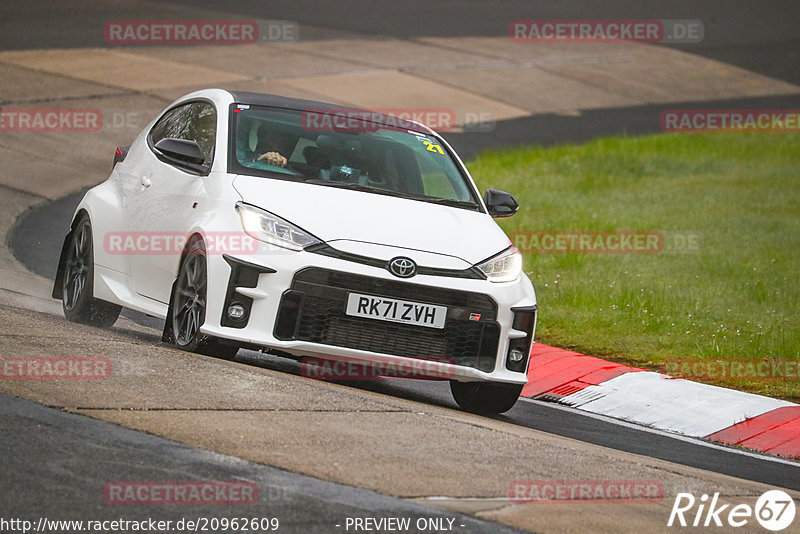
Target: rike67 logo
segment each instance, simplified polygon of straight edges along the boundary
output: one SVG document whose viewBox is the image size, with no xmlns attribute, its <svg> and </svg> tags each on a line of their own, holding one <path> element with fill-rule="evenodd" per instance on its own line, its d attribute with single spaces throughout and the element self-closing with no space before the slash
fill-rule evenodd
<svg viewBox="0 0 800 534">
<path fill-rule="evenodd" d="M 748 525 L 753 518 L 764 528 L 771 531 L 782 531 L 792 524 L 796 513 L 796 506 L 792 497 L 782 490 L 770 490 L 760 496 L 753 507 L 748 504 L 740 504 L 733 506 L 719 503 L 719 493 L 714 493 L 709 503 L 709 495 L 703 494 L 698 500 L 691 493 L 678 493 L 671 511 L 667 526 L 694 527 L 720 527 L 727 526 L 736 528 Z"/>
</svg>

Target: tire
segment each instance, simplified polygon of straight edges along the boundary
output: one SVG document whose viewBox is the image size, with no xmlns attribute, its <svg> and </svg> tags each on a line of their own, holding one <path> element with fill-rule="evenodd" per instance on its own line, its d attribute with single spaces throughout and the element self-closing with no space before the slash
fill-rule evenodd
<svg viewBox="0 0 800 534">
<path fill-rule="evenodd" d="M 523 385 L 486 382 L 460 382 L 452 380 L 450 384 L 453 397 L 461 409 L 470 412 L 482 414 L 497 414 L 506 412 L 512 408 L 520 396 Z"/>
<path fill-rule="evenodd" d="M 64 261 L 62 284 L 62 307 L 65 317 L 73 322 L 108 328 L 115 323 L 121 312 L 121 306 L 93 298 L 94 266 L 92 231 L 90 220 L 84 212 L 78 218 L 72 232 Z"/>
<path fill-rule="evenodd" d="M 207 266 L 205 248 L 202 240 L 195 235 L 191 240 L 182 259 L 171 301 L 172 303 L 167 320 L 171 322 L 173 342 L 178 349 L 231 360 L 239 350 L 237 346 L 224 344 L 200 333 L 199 328 L 204 325 L 207 293 Z"/>
</svg>

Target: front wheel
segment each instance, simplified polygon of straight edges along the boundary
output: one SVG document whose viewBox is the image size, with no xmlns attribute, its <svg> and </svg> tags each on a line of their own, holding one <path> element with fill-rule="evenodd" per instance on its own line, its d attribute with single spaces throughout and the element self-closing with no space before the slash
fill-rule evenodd
<svg viewBox="0 0 800 534">
<path fill-rule="evenodd" d="M 497 414 L 505 412 L 511 409 L 518 399 L 522 391 L 523 385 L 487 382 L 460 382 L 453 380 L 450 383 L 452 394 L 459 407 L 466 411 L 483 414 Z"/>
<path fill-rule="evenodd" d="M 107 328 L 112 326 L 120 315 L 121 306 L 94 298 L 93 293 L 94 271 L 93 241 L 91 224 L 87 215 L 82 214 L 77 221 L 72 232 L 64 260 L 62 288 L 62 308 L 65 316 L 69 321 Z"/>
<path fill-rule="evenodd" d="M 167 320 L 171 321 L 173 339 L 176 346 L 183 350 L 219 357 L 225 359 L 232 359 L 238 351 L 238 347 L 221 343 L 200 333 L 200 327 L 204 324 L 206 307 L 207 291 L 207 268 L 205 248 L 201 238 L 195 237 L 191 242 L 182 261 L 177 280 L 174 286 L 170 315 Z"/>
</svg>

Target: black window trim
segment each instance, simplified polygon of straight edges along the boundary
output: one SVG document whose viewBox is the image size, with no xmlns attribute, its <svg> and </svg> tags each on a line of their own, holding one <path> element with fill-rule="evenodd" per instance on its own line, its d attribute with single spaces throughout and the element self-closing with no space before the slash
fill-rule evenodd
<svg viewBox="0 0 800 534">
<path fill-rule="evenodd" d="M 218 131 L 219 121 L 219 111 L 213 101 L 207 98 L 199 97 L 179 102 L 165 110 L 154 122 L 147 134 L 146 139 L 147 145 L 155 157 L 161 161 L 172 166 L 185 173 L 197 176 L 209 176 L 217 154 L 217 144 L 216 139 Z M 152 131 L 164 116 L 173 110 L 193 103 L 206 103 L 211 105 L 215 113 L 215 133 L 214 146 L 211 152 L 211 160 L 208 165 L 202 164 L 190 164 L 176 160 L 157 151 L 152 140 Z"/>
</svg>

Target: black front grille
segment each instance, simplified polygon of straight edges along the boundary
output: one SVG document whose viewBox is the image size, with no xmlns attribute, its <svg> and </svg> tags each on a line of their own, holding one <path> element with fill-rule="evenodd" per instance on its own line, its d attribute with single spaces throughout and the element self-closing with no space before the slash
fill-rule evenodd
<svg viewBox="0 0 800 534">
<path fill-rule="evenodd" d="M 284 340 L 299 340 L 426 360 L 443 360 L 489 372 L 494 370 L 500 330 L 496 321 L 497 307 L 494 301 L 486 295 L 382 279 L 317 268 L 309 268 L 296 273 L 291 290 L 284 293 L 275 327 L 275 337 Z M 444 306 L 448 308 L 444 329 L 437 329 L 345 315 L 347 295 L 353 292 Z"/>
</svg>

